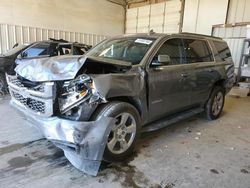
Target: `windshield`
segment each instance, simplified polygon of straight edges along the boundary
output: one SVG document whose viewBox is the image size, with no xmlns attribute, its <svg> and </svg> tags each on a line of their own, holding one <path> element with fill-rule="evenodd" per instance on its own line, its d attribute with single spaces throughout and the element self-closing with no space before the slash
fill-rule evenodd
<svg viewBox="0 0 250 188">
<path fill-rule="evenodd" d="M 125 61 L 130 62 L 134 65 L 139 64 L 142 59 L 145 55 L 148 50 L 152 45 L 155 40 L 156 39 L 150 38 L 138 38 L 134 37 L 132 38 L 124 38 L 109 40 L 102 43 L 98 45 L 94 48 L 88 53 L 89 56 L 98 57 L 108 58 L 111 59 Z"/>
<path fill-rule="evenodd" d="M 10 56 L 17 53 L 22 50 L 26 48 L 28 45 L 22 44 L 23 45 L 18 45 L 18 46 L 11 49 L 2 55 L 6 56 Z"/>
</svg>

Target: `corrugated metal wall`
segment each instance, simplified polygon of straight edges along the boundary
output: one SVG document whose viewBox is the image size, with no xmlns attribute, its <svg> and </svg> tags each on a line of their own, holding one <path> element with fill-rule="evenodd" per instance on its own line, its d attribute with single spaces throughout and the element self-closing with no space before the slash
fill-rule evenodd
<svg viewBox="0 0 250 188">
<path fill-rule="evenodd" d="M 227 27 L 219 26 L 214 26 L 213 31 L 213 36 L 221 37 L 222 38 L 227 42 L 232 54 L 232 57 L 234 61 L 236 70 L 236 73 L 239 65 L 242 47 L 243 45 L 243 41 L 247 36 L 247 27 L 246 25 L 244 26 Z"/>
<path fill-rule="evenodd" d="M 248 0 L 230 0 L 230 2 L 228 12 L 227 23 L 233 23 L 246 22 L 250 22 L 250 1 Z"/>
<path fill-rule="evenodd" d="M 228 1 L 229 0 L 186 0 L 185 3 L 184 13 L 183 24 L 183 31 L 188 32 L 204 34 L 210 35 L 212 31 L 212 26 L 218 24 L 224 24 L 226 20 Z"/>
<path fill-rule="evenodd" d="M 26 43 L 44 40 L 48 40 L 50 38 L 60 39 L 64 39 L 73 42 L 79 42 L 92 45 L 95 45 L 106 38 L 107 37 L 102 35 L 88 34 L 83 33 L 57 30 L 47 29 L 34 27 L 22 26 L 13 25 L 5 24 L 0 24 L 0 54 L 5 52 L 13 47 L 14 44 L 19 43 Z"/>
<path fill-rule="evenodd" d="M 241 53 L 243 45 L 243 40 L 247 37 L 249 38 L 250 36 L 247 36 L 247 32 L 249 28 L 247 26 L 250 22 L 250 1 L 248 0 L 230 0 L 228 10 L 226 24 L 227 22 L 226 27 L 222 26 L 214 26 L 212 35 L 217 36 L 223 38 L 228 44 L 232 54 L 233 59 L 235 63 L 236 73 L 238 72 L 237 70 L 239 65 Z"/>
<path fill-rule="evenodd" d="M 126 33 L 146 33 L 150 31 L 152 28 L 155 32 L 164 33 L 174 33 L 179 32 L 181 17 L 182 1 L 180 0 L 171 0 L 161 3 L 153 4 L 140 7 L 127 9 L 126 16 Z"/>
</svg>

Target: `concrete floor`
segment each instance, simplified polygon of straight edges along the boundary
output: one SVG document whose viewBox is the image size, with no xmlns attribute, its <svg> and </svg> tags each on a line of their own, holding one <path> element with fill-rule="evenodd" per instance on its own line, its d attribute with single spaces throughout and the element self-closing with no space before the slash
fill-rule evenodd
<svg viewBox="0 0 250 188">
<path fill-rule="evenodd" d="M 61 151 L 55 147 L 49 142 L 43 139 L 41 135 L 33 128 L 28 126 L 21 117 L 16 114 L 8 105 L 8 98 L 0 100 L 0 112 L 1 116 L 0 131 L 0 187 L 54 187 L 108 187 L 137 187 L 194 188 L 201 187 L 208 188 L 212 187 L 219 188 L 250 188 L 250 98 L 231 98 L 227 97 L 224 111 L 221 118 L 215 121 L 207 121 L 201 116 L 194 117 L 182 122 L 175 124 L 156 132 L 144 134 L 138 145 L 136 153 L 126 162 L 117 164 L 103 164 L 98 176 L 94 177 L 89 176 L 75 169 L 66 159 Z"/>
</svg>

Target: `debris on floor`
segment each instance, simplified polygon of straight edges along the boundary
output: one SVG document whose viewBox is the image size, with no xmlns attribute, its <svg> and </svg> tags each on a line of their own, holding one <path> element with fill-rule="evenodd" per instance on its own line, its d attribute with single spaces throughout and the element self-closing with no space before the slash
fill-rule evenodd
<svg viewBox="0 0 250 188">
<path fill-rule="evenodd" d="M 219 172 L 215 169 L 210 169 L 210 173 L 211 172 L 215 174 L 219 174 Z"/>
<path fill-rule="evenodd" d="M 190 133 L 193 131 L 189 128 L 191 127 L 186 127 L 186 130 Z"/>
<path fill-rule="evenodd" d="M 241 172 L 245 174 L 248 174 L 250 172 L 245 169 L 241 169 Z"/>
<path fill-rule="evenodd" d="M 200 136 L 201 134 L 201 132 L 196 132 L 196 135 Z"/>
<path fill-rule="evenodd" d="M 157 151 L 160 151 L 158 152 L 163 153 L 163 150 L 161 149 L 157 149 Z"/>
</svg>

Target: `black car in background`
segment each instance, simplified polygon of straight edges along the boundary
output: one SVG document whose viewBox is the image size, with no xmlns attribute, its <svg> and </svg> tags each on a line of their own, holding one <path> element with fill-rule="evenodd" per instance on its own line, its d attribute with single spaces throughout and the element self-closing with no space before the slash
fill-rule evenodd
<svg viewBox="0 0 250 188">
<path fill-rule="evenodd" d="M 5 77 L 5 73 L 7 73 L 11 75 L 15 74 L 14 69 L 16 65 L 21 64 L 21 63 L 31 59 L 38 58 L 50 57 L 62 55 L 82 55 L 92 47 L 92 46 L 76 42 L 72 43 L 62 39 L 58 40 L 50 38 L 49 40 L 30 43 L 31 44 L 15 44 L 13 48 L 7 52 L 1 55 L 0 56 L 0 96 L 6 94 L 8 91 L 7 85 Z"/>
</svg>

